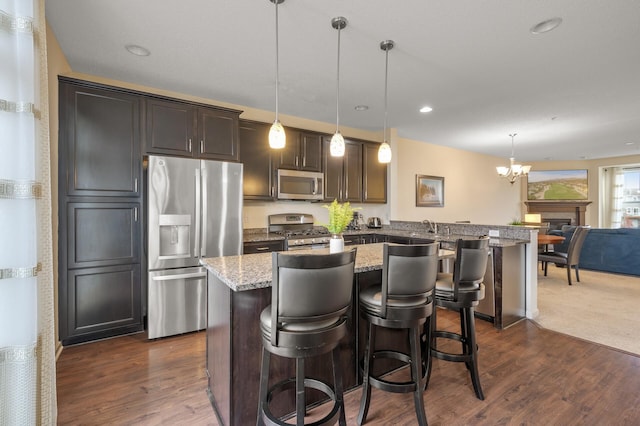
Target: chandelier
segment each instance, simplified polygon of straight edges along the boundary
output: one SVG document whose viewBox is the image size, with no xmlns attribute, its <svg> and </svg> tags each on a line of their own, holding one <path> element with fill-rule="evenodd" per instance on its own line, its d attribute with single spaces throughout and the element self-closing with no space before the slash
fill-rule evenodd
<svg viewBox="0 0 640 426">
<path fill-rule="evenodd" d="M 531 165 L 523 165 L 515 163 L 514 149 L 514 138 L 518 133 L 508 134 L 511 138 L 512 144 L 512 148 L 509 167 L 499 166 L 495 168 L 499 176 L 507 178 L 512 185 L 518 178 L 519 178 L 528 174 L 531 168 Z"/>
</svg>

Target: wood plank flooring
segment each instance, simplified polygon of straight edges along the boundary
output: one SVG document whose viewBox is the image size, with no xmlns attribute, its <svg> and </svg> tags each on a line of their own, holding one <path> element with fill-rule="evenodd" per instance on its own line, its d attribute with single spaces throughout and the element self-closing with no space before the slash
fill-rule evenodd
<svg viewBox="0 0 640 426">
<path fill-rule="evenodd" d="M 429 425 L 597 425 L 640 425 L 640 357 L 635 356 L 540 328 L 532 322 L 524 320 L 505 330 L 498 331 L 485 321 L 477 320 L 480 374 L 486 401 L 476 400 L 465 365 L 435 360 L 430 386 L 424 395 Z M 218 425 L 206 395 L 205 356 L 205 332 L 199 332 L 152 341 L 146 341 L 143 335 L 126 336 L 64 349 L 57 363 L 58 425 Z M 367 425 L 414 425 L 416 421 L 411 394 L 389 394 L 374 389 Z M 355 425 L 361 391 L 357 389 L 345 395 L 348 425 Z M 457 324 L 457 314 L 439 309 L 438 326 L 453 329 Z"/>
</svg>

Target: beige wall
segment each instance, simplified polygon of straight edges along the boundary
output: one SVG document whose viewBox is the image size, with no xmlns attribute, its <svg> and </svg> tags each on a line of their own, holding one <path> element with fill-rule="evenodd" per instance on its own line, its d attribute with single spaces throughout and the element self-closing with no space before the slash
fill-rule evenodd
<svg viewBox="0 0 640 426">
<path fill-rule="evenodd" d="M 58 84 L 57 80 L 59 74 L 70 72 L 71 68 L 62 52 L 55 36 L 47 25 L 46 33 L 47 35 L 47 54 L 49 105 L 50 151 L 51 188 L 52 198 L 52 225 L 53 261 L 54 283 L 54 300 L 57 301 L 58 293 L 58 139 L 59 119 L 58 102 L 59 98 L 58 93 Z M 57 302 L 54 304 L 55 314 L 55 330 L 56 342 L 58 342 L 58 316 L 57 311 L 58 307 Z"/>
</svg>

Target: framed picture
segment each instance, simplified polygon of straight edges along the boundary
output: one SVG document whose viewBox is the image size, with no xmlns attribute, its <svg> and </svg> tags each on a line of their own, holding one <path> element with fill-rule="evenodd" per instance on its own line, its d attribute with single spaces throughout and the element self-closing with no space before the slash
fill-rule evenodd
<svg viewBox="0 0 640 426">
<path fill-rule="evenodd" d="M 421 175 L 416 175 L 416 206 L 421 207 L 444 207 L 444 177 Z"/>
<path fill-rule="evenodd" d="M 577 169 L 575 170 L 559 170 L 537 171 L 530 171 L 527 177 L 527 200 L 586 200 L 588 197 L 588 177 L 586 169 Z"/>
</svg>

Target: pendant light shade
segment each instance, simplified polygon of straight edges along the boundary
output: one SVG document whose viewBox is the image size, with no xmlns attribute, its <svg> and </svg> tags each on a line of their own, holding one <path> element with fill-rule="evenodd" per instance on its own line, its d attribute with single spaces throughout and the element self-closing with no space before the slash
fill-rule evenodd
<svg viewBox="0 0 640 426">
<path fill-rule="evenodd" d="M 501 166 L 496 167 L 496 170 L 499 176 L 507 178 L 512 185 L 519 177 L 527 176 L 532 166 L 528 165 L 515 164 L 514 148 L 514 139 L 517 134 L 518 133 L 514 133 L 509 135 L 512 141 L 512 148 L 509 167 Z"/>
<path fill-rule="evenodd" d="M 340 38 L 341 30 L 347 26 L 347 20 L 343 17 L 334 17 L 331 22 L 332 27 L 337 30 L 338 34 L 337 63 L 336 94 L 336 133 L 332 136 L 330 144 L 330 152 L 331 156 L 338 157 L 344 156 L 345 150 L 345 144 L 344 139 L 339 130 L 339 106 L 340 84 Z"/>
<path fill-rule="evenodd" d="M 279 81 L 279 53 L 278 20 L 278 5 L 284 2 L 284 0 L 268 0 L 275 4 L 275 21 L 276 43 L 276 63 L 275 86 L 275 119 L 269 131 L 269 146 L 273 149 L 283 149 L 286 145 L 286 135 L 283 127 L 279 120 L 279 107 L 278 103 Z"/>
<path fill-rule="evenodd" d="M 383 143 L 380 145 L 378 153 L 378 159 L 380 163 L 390 163 L 392 158 L 392 153 L 390 145 L 388 142 L 387 131 L 388 100 L 388 62 L 389 52 L 394 46 L 394 42 L 391 40 L 386 40 L 380 43 L 380 47 L 386 54 L 385 66 L 384 111 Z"/>
</svg>

